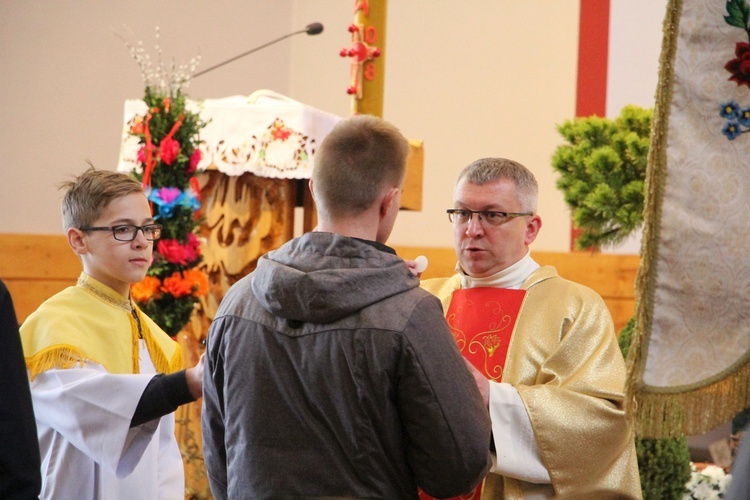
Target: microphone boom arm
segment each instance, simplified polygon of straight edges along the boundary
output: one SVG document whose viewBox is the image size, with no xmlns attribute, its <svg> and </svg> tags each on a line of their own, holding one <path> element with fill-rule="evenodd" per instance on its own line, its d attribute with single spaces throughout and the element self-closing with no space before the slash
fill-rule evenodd
<svg viewBox="0 0 750 500">
<path fill-rule="evenodd" d="M 285 39 L 301 33 L 307 33 L 311 35 L 316 35 L 323 31 L 323 25 L 319 23 L 311 23 L 304 29 L 293 32 L 261 45 L 227 60 L 191 75 L 195 78 L 234 61 Z"/>
</svg>

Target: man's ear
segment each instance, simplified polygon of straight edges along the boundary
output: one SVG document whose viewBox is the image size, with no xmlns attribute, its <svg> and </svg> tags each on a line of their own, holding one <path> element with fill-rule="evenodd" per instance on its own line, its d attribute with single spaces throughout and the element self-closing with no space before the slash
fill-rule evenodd
<svg viewBox="0 0 750 500">
<path fill-rule="evenodd" d="M 88 253 L 88 245 L 86 240 L 84 237 L 85 233 L 79 229 L 75 228 L 69 228 L 66 234 L 68 242 L 70 246 L 76 254 L 81 255 Z"/>
<path fill-rule="evenodd" d="M 526 225 L 526 229 L 524 239 L 525 246 L 529 246 L 536 238 L 542 225 L 542 221 L 539 215 L 535 214 L 531 216 Z"/>
<path fill-rule="evenodd" d="M 314 179 L 310 178 L 308 184 L 308 188 L 314 201 L 315 201 L 315 193 L 313 187 L 313 180 Z"/>
<path fill-rule="evenodd" d="M 388 213 L 392 206 L 394 198 L 399 190 L 398 186 L 397 187 L 389 188 L 385 194 L 381 199 L 380 208 L 380 216 L 385 217 Z"/>
</svg>

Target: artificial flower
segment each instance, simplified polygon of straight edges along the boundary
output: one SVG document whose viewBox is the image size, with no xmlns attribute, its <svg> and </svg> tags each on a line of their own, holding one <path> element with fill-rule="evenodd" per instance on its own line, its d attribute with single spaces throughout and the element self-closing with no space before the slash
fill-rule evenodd
<svg viewBox="0 0 750 500">
<path fill-rule="evenodd" d="M 685 486 L 685 491 L 681 500 L 711 500 L 724 498 L 726 491 L 731 480 L 731 475 L 727 474 L 722 468 L 715 465 L 709 465 L 699 471 L 694 463 L 690 462 L 691 474 L 689 481 Z"/>
<path fill-rule="evenodd" d="M 162 291 L 170 294 L 176 298 L 184 297 L 193 293 L 194 282 L 184 279 L 180 272 L 176 271 L 170 276 L 164 279 L 161 289 Z"/>
<path fill-rule="evenodd" d="M 188 233 L 187 240 L 184 244 L 175 239 L 160 239 L 157 245 L 157 252 L 164 256 L 167 261 L 174 264 L 187 265 L 195 261 L 199 254 L 199 242 L 197 238 L 193 233 Z"/>
<path fill-rule="evenodd" d="M 160 280 L 156 277 L 152 276 L 147 276 L 141 281 L 131 285 L 131 296 L 135 301 L 143 303 L 148 301 L 153 298 L 158 299 L 160 294 L 159 291 L 161 284 Z"/>
<path fill-rule="evenodd" d="M 143 164 L 147 163 L 146 162 L 146 152 L 147 146 L 152 152 L 152 154 L 155 150 L 155 148 L 152 143 L 151 145 L 143 145 L 139 150 L 136 157 L 137 161 Z"/>
<path fill-rule="evenodd" d="M 168 165 L 172 165 L 177 158 L 180 150 L 180 146 L 179 142 L 169 137 L 165 137 L 161 142 L 159 146 L 159 154 L 162 162 Z"/>
<path fill-rule="evenodd" d="M 143 117 L 137 115 L 133 120 L 133 122 L 130 128 L 130 133 L 136 135 L 140 135 L 144 133 L 144 125 L 145 123 Z"/>
<path fill-rule="evenodd" d="M 193 174 L 197 169 L 197 167 L 200 162 L 202 158 L 202 154 L 200 150 L 196 148 L 191 155 L 189 161 L 189 167 L 187 171 L 188 174 Z"/>
<path fill-rule="evenodd" d="M 206 275 L 203 271 L 196 269 L 191 269 L 183 272 L 184 279 L 193 284 L 193 296 L 198 297 L 205 296 L 208 292 L 208 280 Z"/>
</svg>

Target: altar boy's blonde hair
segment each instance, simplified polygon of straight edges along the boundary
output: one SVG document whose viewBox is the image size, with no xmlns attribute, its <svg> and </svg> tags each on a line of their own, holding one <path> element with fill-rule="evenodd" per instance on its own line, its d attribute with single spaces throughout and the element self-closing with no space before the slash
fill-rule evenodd
<svg viewBox="0 0 750 500">
<path fill-rule="evenodd" d="M 395 126 L 384 120 L 371 115 L 357 115 L 340 121 L 323 140 L 314 158 L 313 187 L 318 210 L 321 215 L 331 218 L 356 215 L 363 212 L 372 206 L 383 188 L 400 186 L 404 180 L 409 149 L 408 141 Z"/>
<path fill-rule="evenodd" d="M 141 183 L 135 179 L 123 173 L 103 170 L 96 170 L 93 166 L 72 180 L 61 183 L 59 187 L 66 190 L 62 203 L 62 209 L 63 225 L 66 232 L 71 228 L 82 228 L 92 226 L 109 204 L 115 199 L 134 193 L 144 193 Z"/>
</svg>

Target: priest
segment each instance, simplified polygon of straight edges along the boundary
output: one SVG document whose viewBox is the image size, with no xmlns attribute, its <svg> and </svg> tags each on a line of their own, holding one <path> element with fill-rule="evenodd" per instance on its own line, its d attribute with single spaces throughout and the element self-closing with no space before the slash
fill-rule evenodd
<svg viewBox="0 0 750 500">
<path fill-rule="evenodd" d="M 625 364 L 616 340 L 612 319 L 601 297 L 591 289 L 560 277 L 552 266 L 540 267 L 531 257 L 529 247 L 538 234 L 543 222 L 537 212 L 538 185 L 531 171 L 515 161 L 499 158 L 486 158 L 475 161 L 462 171 L 454 188 L 454 207 L 447 212 L 453 226 L 455 250 L 459 260 L 453 277 L 425 280 L 421 286 L 440 298 L 456 342 L 470 365 L 491 417 L 493 433 L 492 445 L 496 460 L 490 473 L 474 494 L 474 498 L 550 498 L 554 496 L 572 497 L 594 493 L 622 498 L 642 498 L 633 432 L 624 410 Z"/>
</svg>

